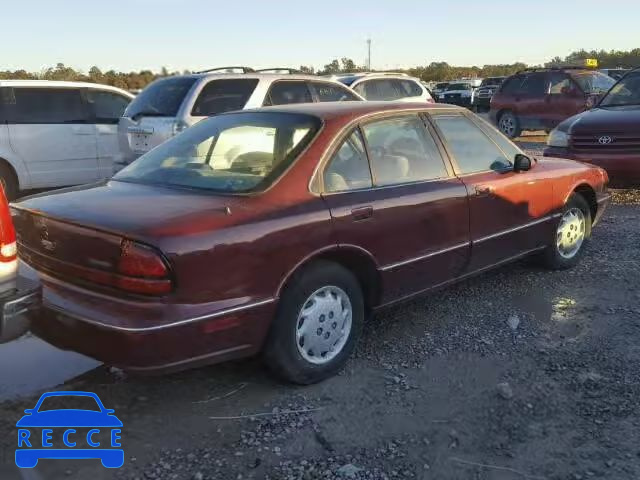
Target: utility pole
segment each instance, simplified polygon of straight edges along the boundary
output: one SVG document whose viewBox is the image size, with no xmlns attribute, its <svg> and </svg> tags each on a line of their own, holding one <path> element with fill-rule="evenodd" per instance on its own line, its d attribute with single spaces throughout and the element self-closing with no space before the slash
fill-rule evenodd
<svg viewBox="0 0 640 480">
<path fill-rule="evenodd" d="M 367 41 L 368 50 L 367 65 L 367 71 L 371 71 L 371 45 L 372 41 L 371 38 L 368 38 Z"/>
</svg>

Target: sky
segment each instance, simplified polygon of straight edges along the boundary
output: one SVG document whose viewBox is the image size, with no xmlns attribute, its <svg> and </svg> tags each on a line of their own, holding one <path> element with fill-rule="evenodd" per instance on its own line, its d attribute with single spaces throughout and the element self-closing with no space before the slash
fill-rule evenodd
<svg viewBox="0 0 640 480">
<path fill-rule="evenodd" d="M 366 38 L 372 38 L 372 67 L 378 69 L 409 67 L 440 61 L 462 66 L 520 62 L 539 65 L 555 56 L 563 57 L 578 49 L 627 50 L 640 47 L 640 30 L 636 27 L 640 13 L 640 0 L 624 0 L 608 3 L 601 0 L 449 0 L 348 0 L 298 1 L 288 0 L 101 0 L 23 0 L 2 2 L 2 15 L 0 69 L 36 71 L 61 63 L 85 71 L 95 64 L 104 71 L 110 69 L 125 71 L 145 69 L 156 71 L 165 66 L 170 70 L 195 70 L 218 66 L 237 65 L 259 67 L 312 65 L 320 68 L 335 58 L 350 57 L 358 64 L 366 63 Z"/>
</svg>

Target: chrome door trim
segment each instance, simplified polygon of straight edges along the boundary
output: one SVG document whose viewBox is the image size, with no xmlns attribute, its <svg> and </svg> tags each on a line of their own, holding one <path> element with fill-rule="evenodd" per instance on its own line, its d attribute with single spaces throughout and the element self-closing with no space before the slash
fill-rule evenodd
<svg viewBox="0 0 640 480">
<path fill-rule="evenodd" d="M 420 261 L 442 254 L 456 250 L 461 248 L 470 246 L 471 242 L 468 241 L 463 243 L 458 244 L 417 257 L 408 259 L 398 262 L 381 267 L 379 270 L 385 272 L 403 266 L 416 262 Z"/>
</svg>

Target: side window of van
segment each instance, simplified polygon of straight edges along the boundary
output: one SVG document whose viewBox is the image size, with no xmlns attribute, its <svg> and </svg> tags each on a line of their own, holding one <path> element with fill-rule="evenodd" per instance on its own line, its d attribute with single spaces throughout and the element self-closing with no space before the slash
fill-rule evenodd
<svg viewBox="0 0 640 480">
<path fill-rule="evenodd" d="M 87 111 L 83 102 L 80 89 L 68 88 L 20 88 L 9 88 L 2 94 L 5 120 L 10 123 L 31 124 L 61 124 L 88 123 Z"/>
</svg>

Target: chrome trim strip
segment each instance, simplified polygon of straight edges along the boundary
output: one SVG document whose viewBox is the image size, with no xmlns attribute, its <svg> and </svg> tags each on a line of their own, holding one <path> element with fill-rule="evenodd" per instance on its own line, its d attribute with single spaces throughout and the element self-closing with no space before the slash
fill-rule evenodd
<svg viewBox="0 0 640 480">
<path fill-rule="evenodd" d="M 602 198 L 597 199 L 597 203 L 599 204 L 610 200 L 612 197 L 612 195 L 610 194 L 605 194 L 607 195 L 600 197 Z"/>
<path fill-rule="evenodd" d="M 388 271 L 396 268 L 405 265 L 423 260 L 445 253 L 461 248 L 469 246 L 472 242 L 465 242 L 440 250 L 436 251 L 417 257 L 409 259 L 388 265 L 379 269 L 382 271 Z"/>
<path fill-rule="evenodd" d="M 483 237 L 473 240 L 474 244 L 483 242 L 521 230 L 527 228 L 549 221 L 559 217 L 563 214 L 553 214 L 527 223 L 519 226 L 508 229 Z"/>
<path fill-rule="evenodd" d="M 264 300 L 227 309 L 214 313 L 186 319 L 166 324 L 158 325 L 147 327 L 124 327 L 108 324 L 76 315 L 68 312 L 54 305 L 45 305 L 46 308 L 71 318 L 103 328 L 113 330 L 132 333 L 141 333 L 161 330 L 184 325 L 196 322 L 215 318 L 261 306 L 275 302 L 275 297 Z"/>
</svg>

